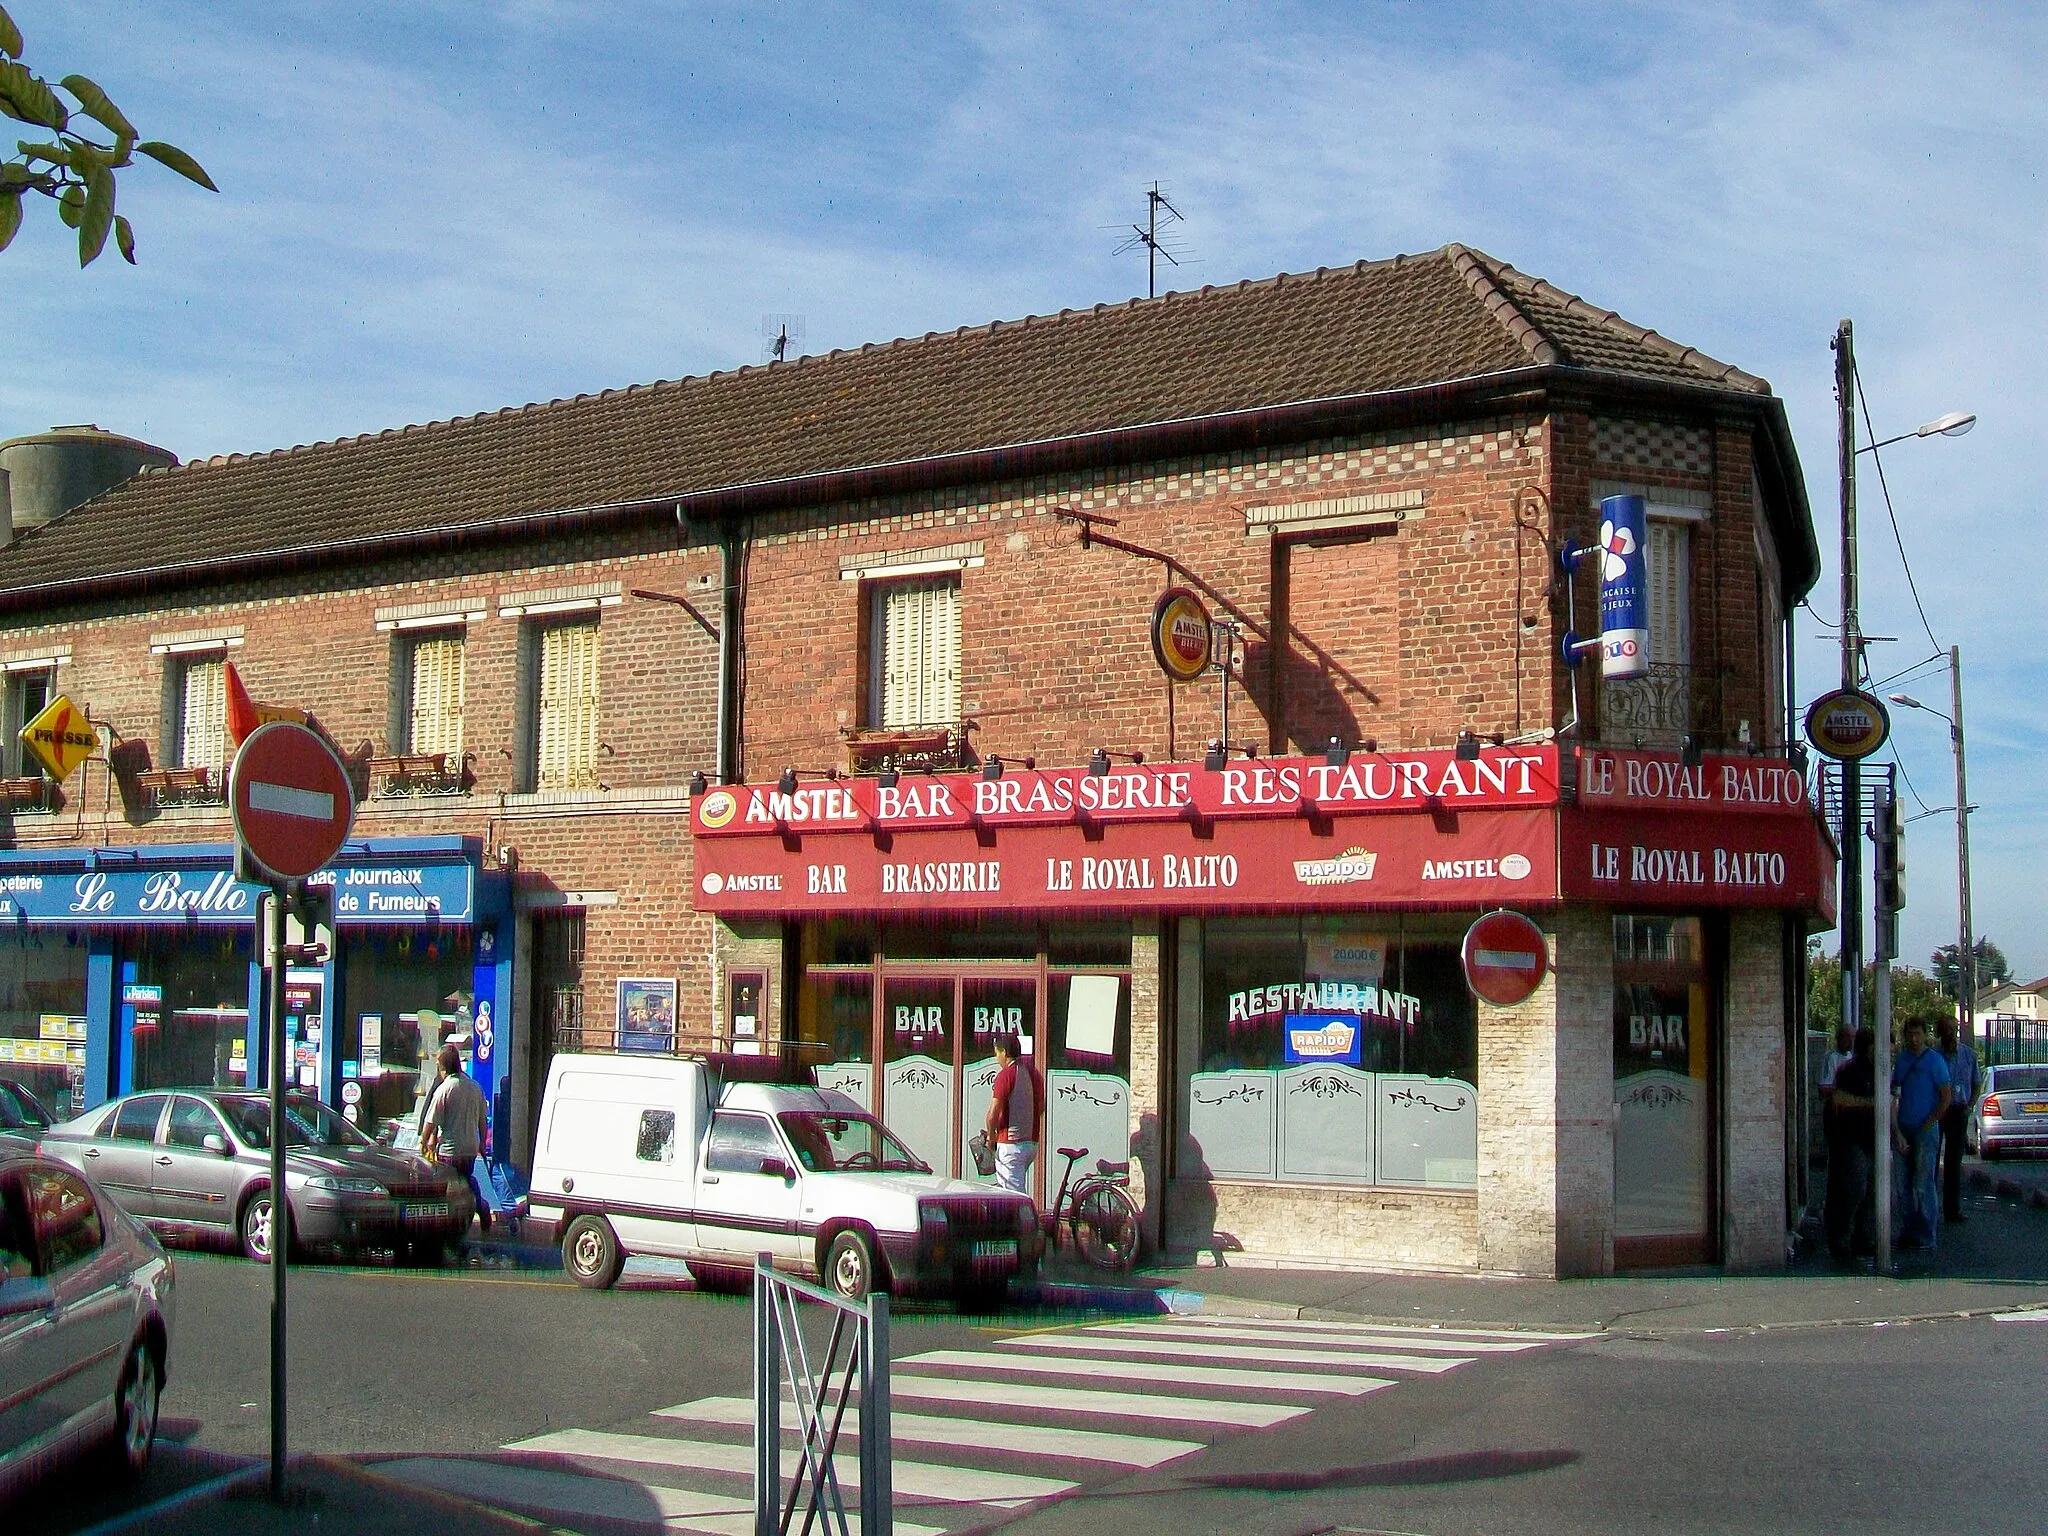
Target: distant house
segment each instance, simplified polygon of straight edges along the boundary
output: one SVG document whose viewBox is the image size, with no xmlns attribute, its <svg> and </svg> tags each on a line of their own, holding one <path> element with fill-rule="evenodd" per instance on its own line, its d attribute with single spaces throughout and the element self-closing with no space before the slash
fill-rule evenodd
<svg viewBox="0 0 2048 1536">
<path fill-rule="evenodd" d="M 1994 1059 L 2015 1060 L 2015 1053 L 2031 1056 L 2048 1056 L 2048 975 L 2030 982 L 2006 981 L 1979 991 L 1974 1014 L 1977 1037 Z"/>
</svg>

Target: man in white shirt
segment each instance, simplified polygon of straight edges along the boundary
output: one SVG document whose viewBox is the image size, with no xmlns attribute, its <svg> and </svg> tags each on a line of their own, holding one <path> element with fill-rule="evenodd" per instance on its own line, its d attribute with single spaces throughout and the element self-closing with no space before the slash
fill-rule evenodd
<svg viewBox="0 0 2048 1536">
<path fill-rule="evenodd" d="M 427 1105 L 421 1154 L 462 1174 L 473 1195 L 482 1234 L 488 1237 L 491 1224 L 491 1210 L 484 1200 L 474 1172 L 476 1160 L 481 1155 L 483 1130 L 489 1107 L 481 1089 L 463 1070 L 460 1050 L 452 1044 L 444 1046 L 437 1057 L 441 1077 Z"/>
</svg>

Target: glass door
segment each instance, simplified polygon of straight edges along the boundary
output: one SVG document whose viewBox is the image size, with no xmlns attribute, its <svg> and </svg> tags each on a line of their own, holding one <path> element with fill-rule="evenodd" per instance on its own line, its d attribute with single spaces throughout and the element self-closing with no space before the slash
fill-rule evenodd
<svg viewBox="0 0 2048 1536">
<path fill-rule="evenodd" d="M 1618 1268 L 1712 1262 L 1713 1253 L 1711 1029 L 1703 923 L 1696 917 L 1616 917 L 1613 1043 L 1615 1114 L 1615 1243 Z"/>
<path fill-rule="evenodd" d="M 883 1049 L 881 1116 L 885 1123 L 919 1156 L 942 1174 L 954 1169 L 957 1032 L 956 1028 L 957 982 L 952 975 L 884 975 L 881 990 Z"/>
<path fill-rule="evenodd" d="M 958 1176 L 972 1181 L 994 1184 L 993 1176 L 979 1176 L 967 1144 L 984 1126 L 998 1069 L 994 1054 L 994 1041 L 1000 1034 L 1019 1037 L 1025 1057 L 1036 1061 L 1034 1046 L 1037 1029 L 1037 983 L 1034 977 L 996 976 L 968 974 L 961 978 L 962 1008 L 960 1103 L 958 1123 Z"/>
</svg>

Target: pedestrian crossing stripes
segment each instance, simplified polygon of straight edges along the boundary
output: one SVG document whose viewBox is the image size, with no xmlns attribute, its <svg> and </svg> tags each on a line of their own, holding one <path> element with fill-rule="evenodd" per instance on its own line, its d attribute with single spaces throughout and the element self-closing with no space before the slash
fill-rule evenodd
<svg viewBox="0 0 2048 1536">
<path fill-rule="evenodd" d="M 1584 1335 L 1200 1316 L 1122 1321 L 1011 1335 L 978 1347 L 917 1351 L 891 1361 L 892 1487 L 902 1536 L 932 1536 L 999 1523 L 1026 1509 L 1128 1473 L 1169 1466 L 1239 1432 L 1284 1424 L 1326 1406 L 1493 1358 L 1571 1341 Z M 703 1396 L 658 1409 L 627 1429 L 564 1428 L 512 1442 L 491 1459 L 408 1457 L 380 1464 L 390 1476 L 556 1523 L 601 1521 L 606 1527 L 745 1536 L 752 1531 L 753 1404 L 740 1396 Z M 832 1470 L 850 1504 L 858 1491 L 857 1414 L 849 1413 Z M 798 1461 L 795 1405 L 784 1401 L 785 1475 Z"/>
</svg>

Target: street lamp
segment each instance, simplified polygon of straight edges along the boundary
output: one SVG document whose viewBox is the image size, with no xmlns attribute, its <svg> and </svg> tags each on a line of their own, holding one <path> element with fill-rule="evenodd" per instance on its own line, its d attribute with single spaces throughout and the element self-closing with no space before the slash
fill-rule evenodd
<svg viewBox="0 0 2048 1536">
<path fill-rule="evenodd" d="M 1910 438 L 1923 438 L 1935 435 L 1959 437 L 1968 433 L 1978 421 L 1975 413 L 1952 411 L 1913 430 L 1857 449 L 1857 453 L 1873 453 L 1882 448 Z"/>
<path fill-rule="evenodd" d="M 1963 1036 L 1975 1047 L 1976 1037 L 1974 1009 L 1976 976 L 1970 878 L 1968 816 L 1972 808 L 1967 797 L 1965 744 L 1960 676 L 1959 647 L 1952 647 L 1949 654 L 1952 690 L 1952 714 L 1946 714 L 1903 692 L 1888 695 L 1894 704 L 1935 715 L 1949 724 L 1955 763 L 1959 926 L 1956 974 L 1959 1022 Z"/>
</svg>

